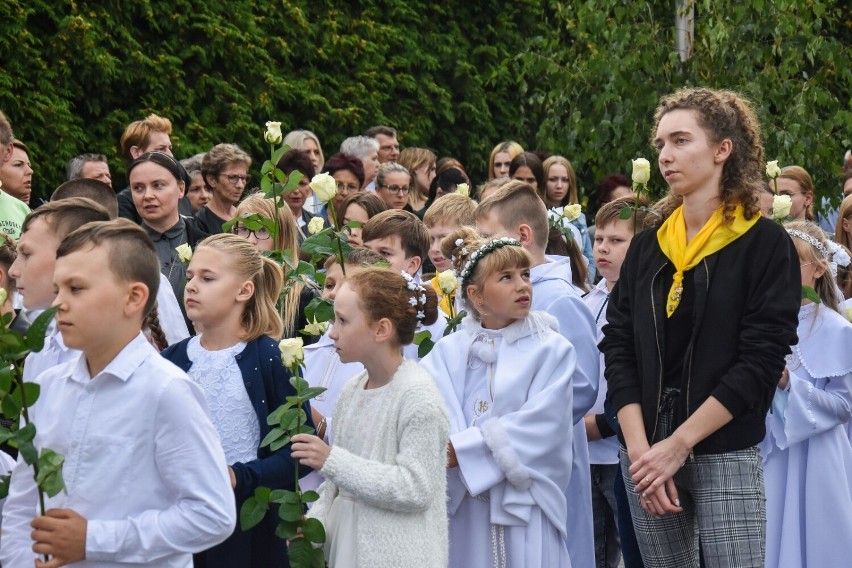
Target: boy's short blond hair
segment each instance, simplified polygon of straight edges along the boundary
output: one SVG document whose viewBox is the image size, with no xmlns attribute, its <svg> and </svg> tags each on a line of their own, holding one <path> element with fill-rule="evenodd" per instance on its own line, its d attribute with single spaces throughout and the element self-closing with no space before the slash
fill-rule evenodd
<svg viewBox="0 0 852 568">
<path fill-rule="evenodd" d="M 537 192 L 531 185 L 521 181 L 514 180 L 507 183 L 479 204 L 475 211 L 475 218 L 480 219 L 494 213 L 499 223 L 508 231 L 515 231 L 521 224 L 526 224 L 531 228 L 536 246 L 545 249 L 547 245 L 548 231 L 547 208 Z"/>
<path fill-rule="evenodd" d="M 415 215 L 407 211 L 394 209 L 382 212 L 370 219 L 362 228 L 361 238 L 364 243 L 374 240 L 395 236 L 400 239 L 400 244 L 407 258 L 417 257 L 426 258 L 429 246 L 429 235 L 423 222 Z"/>
<path fill-rule="evenodd" d="M 477 203 L 466 196 L 455 193 L 451 193 L 440 197 L 436 200 L 426 212 L 423 218 L 423 223 L 429 228 L 439 224 L 443 224 L 452 227 L 471 226 L 475 225 L 475 214 Z"/>
<path fill-rule="evenodd" d="M 106 208 L 91 199 L 83 197 L 72 197 L 46 203 L 31 212 L 25 219 L 22 225 L 21 234 L 25 233 L 35 221 L 41 219 L 45 221 L 56 238 L 61 242 L 70 233 L 89 222 L 110 220 L 110 214 Z"/>
<path fill-rule="evenodd" d="M 622 220 L 621 216 L 622 212 L 626 207 L 635 208 L 637 198 L 628 196 L 614 200 L 603 205 L 598 211 L 595 218 L 595 227 L 604 227 L 618 220 Z M 639 209 L 632 211 L 630 215 L 626 220 L 630 221 L 631 229 L 633 229 L 633 215 L 636 214 L 636 221 L 635 228 L 640 230 L 646 227 L 645 223 L 649 216 L 653 217 L 653 213 L 649 212 L 647 209 L 649 201 L 642 196 L 639 200 Z"/>
</svg>

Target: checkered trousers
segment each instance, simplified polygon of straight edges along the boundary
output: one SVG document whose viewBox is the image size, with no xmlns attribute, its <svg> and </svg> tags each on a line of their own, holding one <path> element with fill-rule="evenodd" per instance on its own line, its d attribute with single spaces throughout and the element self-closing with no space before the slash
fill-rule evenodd
<svg viewBox="0 0 852 568">
<path fill-rule="evenodd" d="M 757 447 L 747 449 L 719 454 L 695 455 L 674 476 L 682 512 L 668 514 L 655 518 L 643 509 L 629 470 L 630 461 L 623 447 L 620 453 L 621 465 L 637 539 L 645 566 L 649 568 L 699 568 L 699 545 L 705 568 L 764 567 L 766 518 L 762 462 Z M 672 433 L 672 419 L 679 390 L 667 388 L 663 391 L 656 443 Z"/>
</svg>

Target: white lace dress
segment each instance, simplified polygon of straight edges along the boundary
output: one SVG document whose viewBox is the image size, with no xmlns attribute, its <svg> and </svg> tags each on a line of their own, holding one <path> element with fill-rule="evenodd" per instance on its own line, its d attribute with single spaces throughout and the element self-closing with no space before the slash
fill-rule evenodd
<svg viewBox="0 0 852 568">
<path fill-rule="evenodd" d="M 201 345 L 200 335 L 190 339 L 187 346 L 187 356 L 193 363 L 187 374 L 203 391 L 211 420 L 216 428 L 222 444 L 228 464 L 245 463 L 257 459 L 257 452 L 260 441 L 260 428 L 258 418 L 247 392 L 235 356 L 245 349 L 246 344 L 241 342 L 223 350 L 209 351 Z"/>
<path fill-rule="evenodd" d="M 358 456 L 368 458 L 372 455 L 374 444 L 384 442 L 375 438 L 375 423 L 377 418 L 383 416 L 383 406 L 388 390 L 388 384 L 380 388 L 356 390 L 348 407 L 338 417 L 340 434 L 335 444 Z M 339 493 L 330 507 L 326 529 L 327 539 L 324 552 L 330 568 L 357 565 L 357 540 L 358 510 L 355 505 L 356 497 L 339 487 Z"/>
</svg>

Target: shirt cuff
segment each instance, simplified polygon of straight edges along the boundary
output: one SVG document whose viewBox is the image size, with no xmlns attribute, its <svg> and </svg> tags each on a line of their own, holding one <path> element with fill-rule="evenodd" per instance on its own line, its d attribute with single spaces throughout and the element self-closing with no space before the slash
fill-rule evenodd
<svg viewBox="0 0 852 568">
<path fill-rule="evenodd" d="M 117 549 L 117 521 L 93 520 L 88 520 L 86 531 L 86 560 L 103 561 L 111 561 L 115 560 Z"/>
<path fill-rule="evenodd" d="M 480 428 L 472 427 L 450 436 L 459 466 L 460 476 L 471 495 L 480 495 L 504 479 L 504 474 L 496 462 L 490 449 L 486 444 Z"/>
</svg>

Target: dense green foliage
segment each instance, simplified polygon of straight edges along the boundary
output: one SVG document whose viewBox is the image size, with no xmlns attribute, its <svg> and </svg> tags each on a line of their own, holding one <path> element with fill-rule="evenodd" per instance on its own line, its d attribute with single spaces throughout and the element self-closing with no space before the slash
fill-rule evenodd
<svg viewBox="0 0 852 568">
<path fill-rule="evenodd" d="M 685 83 L 735 88 L 749 93 L 758 103 L 766 130 L 767 156 L 785 164 L 800 163 L 813 172 L 821 192 L 834 192 L 843 149 L 850 147 L 852 72 L 848 63 L 852 19 L 841 1 L 803 0 L 697 1 L 695 56 L 682 66 L 674 51 L 674 2 L 613 0 L 579 2 L 371 0 L 355 3 L 322 0 L 138 1 L 9 0 L 0 13 L 0 105 L 32 152 L 36 192 L 47 193 L 63 179 L 63 163 L 82 151 L 98 151 L 112 157 L 116 188 L 123 185 L 123 165 L 116 155 L 123 126 L 153 111 L 174 120 L 175 154 L 183 158 L 223 140 L 238 143 L 255 156 L 263 156 L 262 128 L 266 120 L 282 120 L 285 129 L 308 128 L 318 133 L 329 156 L 344 138 L 380 122 L 399 128 L 403 145 L 429 145 L 440 154 L 460 157 L 478 181 L 484 174 L 489 150 L 498 141 L 512 137 L 526 146 L 564 153 L 577 165 L 586 189 L 609 170 L 629 170 L 629 159 L 641 155 L 653 158 L 646 141 L 657 96 Z"/>
</svg>

